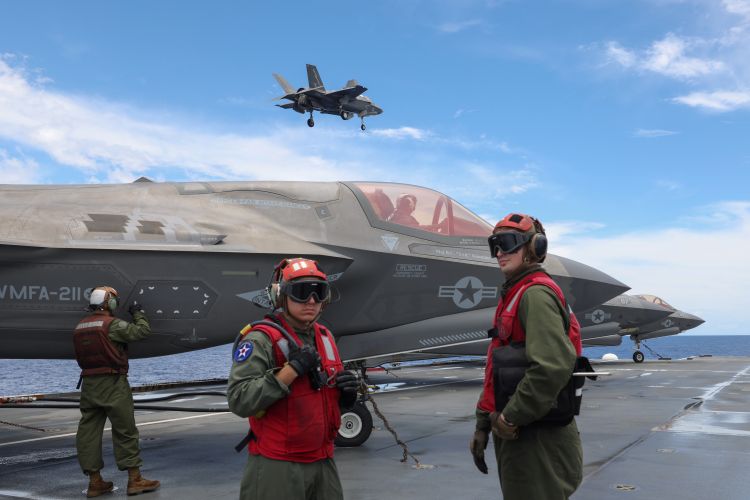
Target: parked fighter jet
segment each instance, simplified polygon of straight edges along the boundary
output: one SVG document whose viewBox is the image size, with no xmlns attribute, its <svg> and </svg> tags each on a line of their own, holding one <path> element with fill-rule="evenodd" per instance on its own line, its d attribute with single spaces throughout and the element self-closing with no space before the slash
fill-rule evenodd
<svg viewBox="0 0 750 500">
<path fill-rule="evenodd" d="M 361 130 L 365 131 L 364 117 L 381 114 L 383 110 L 372 102 L 369 98 L 362 94 L 368 89 L 350 79 L 342 89 L 331 91 L 326 90 L 321 79 L 316 66 L 308 64 L 307 69 L 309 88 L 298 88 L 296 92 L 291 85 L 281 75 L 274 73 L 273 75 L 286 94 L 278 98 L 293 101 L 279 106 L 284 109 L 292 109 L 300 114 L 309 113 L 311 117 L 306 121 L 309 127 L 314 127 L 313 110 L 325 114 L 332 114 L 340 116 L 344 120 L 349 120 L 356 114 L 361 118 Z"/>
<path fill-rule="evenodd" d="M 276 182 L 173 183 L 138 182 L 125 185 L 0 186 L 0 357 L 29 358 L 72 358 L 71 332 L 87 303 L 87 293 L 94 285 L 107 284 L 121 292 L 122 312 L 132 299 L 143 303 L 152 323 L 153 337 L 132 346 L 131 357 L 171 354 L 230 342 L 243 325 L 259 318 L 266 312 L 252 304 L 267 305 L 265 289 L 274 265 L 283 257 L 303 255 L 319 260 L 337 289 L 336 300 L 322 317 L 337 336 L 343 358 L 351 360 L 464 342 L 484 336 L 495 306 L 502 276 L 485 245 L 492 226 L 446 195 L 425 188 L 400 184 Z M 561 286 L 575 310 L 586 310 L 624 291 L 628 287 L 598 270 L 565 258 L 550 256 L 545 266 Z M 417 203 L 410 206 L 413 222 L 399 223 L 399 198 L 410 195 Z"/>
<path fill-rule="evenodd" d="M 633 360 L 637 363 L 643 362 L 645 358 L 643 353 L 640 350 L 640 342 L 643 340 L 674 335 L 696 327 L 704 323 L 704 320 L 694 315 L 678 310 L 659 297 L 652 295 L 636 295 L 636 297 L 661 307 L 671 314 L 662 319 L 638 325 L 621 330 L 621 335 L 629 335 L 631 340 L 635 343 L 636 350 L 633 355 Z"/>
<path fill-rule="evenodd" d="M 587 347 L 604 345 L 611 346 L 620 345 L 624 334 L 623 330 L 642 324 L 648 324 L 667 317 L 672 313 L 661 306 L 636 296 L 622 294 L 604 303 L 583 311 L 577 311 L 576 315 L 581 326 L 581 335 L 583 346 Z M 482 356 L 486 354 L 489 344 L 489 339 L 480 342 L 448 347 L 435 350 L 434 353 L 449 356 L 469 355 Z"/>
</svg>

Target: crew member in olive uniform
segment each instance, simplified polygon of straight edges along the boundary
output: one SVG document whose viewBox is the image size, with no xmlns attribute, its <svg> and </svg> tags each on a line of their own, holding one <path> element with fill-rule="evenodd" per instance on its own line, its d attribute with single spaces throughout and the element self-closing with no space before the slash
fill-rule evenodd
<svg viewBox="0 0 750 500">
<path fill-rule="evenodd" d="M 552 418 L 559 405 L 558 399 L 572 383 L 572 374 L 580 348 L 580 328 L 560 289 L 542 269 L 541 264 L 546 254 L 547 241 L 540 221 L 526 215 L 510 214 L 497 223 L 489 241 L 492 254 L 497 260 L 506 280 L 503 286 L 488 354 L 484 388 L 476 410 L 476 430 L 470 444 L 470 450 L 480 471 L 487 473 L 484 455 L 491 429 L 503 497 L 507 500 L 562 500 L 570 497 L 582 481 L 582 446 L 573 413 L 565 412 L 562 417 Z M 493 353 L 498 354 L 497 349 L 509 349 L 502 354 L 515 352 L 521 352 L 521 361 L 513 366 L 493 366 Z M 503 393 L 509 379 L 514 387 Z M 495 401 L 498 393 L 503 402 Z M 495 372 L 500 374 L 496 381 Z"/>
<path fill-rule="evenodd" d="M 264 321 L 248 325 L 240 333 L 233 349 L 233 362 L 228 383 L 228 401 L 230 410 L 241 417 L 249 417 L 250 431 L 247 438 L 249 457 L 241 484 L 240 498 L 244 500 L 343 500 L 343 492 L 333 456 L 333 442 L 340 425 L 340 407 L 349 408 L 355 403 L 358 389 L 357 377 L 353 372 L 344 370 L 331 332 L 316 322 L 330 298 L 330 287 L 326 276 L 315 261 L 302 258 L 284 259 L 275 269 L 267 292 L 277 314 L 268 315 Z"/>
<path fill-rule="evenodd" d="M 112 287 L 96 287 L 91 293 L 89 306 L 91 314 L 79 322 L 74 332 L 74 341 L 77 361 L 82 370 L 81 377 L 82 385 L 80 401 L 81 418 L 76 437 L 78 459 L 83 472 L 89 476 L 88 497 L 94 497 L 113 491 L 113 483 L 102 479 L 100 472 L 104 465 L 102 455 L 102 435 L 106 419 L 110 419 L 115 458 L 119 470 L 128 470 L 127 494 L 132 495 L 152 491 L 159 487 L 160 482 L 144 479 L 140 473 L 141 461 L 139 447 L 139 434 L 135 424 L 133 399 L 127 377 L 128 365 L 127 344 L 147 337 L 150 333 L 149 323 L 139 304 L 133 303 L 128 309 L 133 317 L 133 324 L 112 316 L 119 303 L 118 294 Z"/>
</svg>

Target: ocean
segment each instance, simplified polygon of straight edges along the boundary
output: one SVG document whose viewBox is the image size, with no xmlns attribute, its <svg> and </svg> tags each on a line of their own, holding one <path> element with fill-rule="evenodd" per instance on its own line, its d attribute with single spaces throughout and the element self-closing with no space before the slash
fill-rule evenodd
<svg viewBox="0 0 750 500">
<path fill-rule="evenodd" d="M 157 383 L 227 378 L 231 364 L 231 344 L 198 351 L 161 357 L 131 360 L 129 378 L 132 386 L 147 385 Z M 0 359 L 0 396 L 73 392 L 78 381 L 80 371 L 75 360 L 22 360 Z M 750 356 L 750 335 L 680 335 L 644 341 L 641 348 L 647 359 L 657 359 L 659 355 L 675 359 L 702 355 L 725 356 Z M 600 359 L 605 353 L 614 353 L 621 359 L 631 359 L 634 348 L 631 341 L 625 338 L 620 346 L 584 348 L 584 355 L 593 360 Z"/>
</svg>

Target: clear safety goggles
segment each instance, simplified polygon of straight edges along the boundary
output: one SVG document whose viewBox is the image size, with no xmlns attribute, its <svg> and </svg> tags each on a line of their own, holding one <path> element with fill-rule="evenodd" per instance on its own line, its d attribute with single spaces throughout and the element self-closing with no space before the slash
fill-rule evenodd
<svg viewBox="0 0 750 500">
<path fill-rule="evenodd" d="M 311 280 L 307 281 L 294 281 L 284 283 L 280 291 L 294 301 L 300 303 L 307 303 L 312 296 L 314 301 L 319 303 L 327 301 L 330 296 L 330 286 L 327 282 L 319 280 Z"/>
<path fill-rule="evenodd" d="M 511 254 L 516 252 L 529 241 L 532 235 L 525 233 L 521 233 L 514 231 L 504 231 L 492 235 L 487 239 L 492 257 L 496 257 L 498 253 Z"/>
</svg>

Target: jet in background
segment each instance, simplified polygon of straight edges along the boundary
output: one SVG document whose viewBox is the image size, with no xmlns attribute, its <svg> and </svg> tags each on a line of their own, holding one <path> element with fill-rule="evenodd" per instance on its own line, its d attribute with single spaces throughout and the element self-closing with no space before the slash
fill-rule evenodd
<svg viewBox="0 0 750 500">
<path fill-rule="evenodd" d="M 314 127 L 313 110 L 325 114 L 339 115 L 343 120 L 349 120 L 356 114 L 361 118 L 361 131 L 366 129 L 364 117 L 382 114 L 383 110 L 372 102 L 368 97 L 363 95 L 367 88 L 350 79 L 342 89 L 331 91 L 326 90 L 315 65 L 306 64 L 307 70 L 309 87 L 295 90 L 281 75 L 274 73 L 273 75 L 286 94 L 277 99 L 286 99 L 292 102 L 276 106 L 286 109 L 292 109 L 300 114 L 309 113 L 311 117 L 306 121 L 309 127 Z"/>
<path fill-rule="evenodd" d="M 621 344 L 624 329 L 634 328 L 642 324 L 648 324 L 667 317 L 672 313 L 661 306 L 636 296 L 623 294 L 600 305 L 577 315 L 581 328 L 582 341 L 585 347 L 598 346 L 616 346 Z"/>
<path fill-rule="evenodd" d="M 634 296 L 663 308 L 669 315 L 662 319 L 628 328 L 622 330 L 621 335 L 629 335 L 631 340 L 635 343 L 636 350 L 633 355 L 633 360 L 637 363 L 643 362 L 644 356 L 640 349 L 640 342 L 643 340 L 667 336 L 676 335 L 684 331 L 697 327 L 706 321 L 694 315 L 678 310 L 657 296 L 644 294 Z"/>
</svg>

